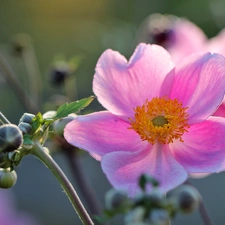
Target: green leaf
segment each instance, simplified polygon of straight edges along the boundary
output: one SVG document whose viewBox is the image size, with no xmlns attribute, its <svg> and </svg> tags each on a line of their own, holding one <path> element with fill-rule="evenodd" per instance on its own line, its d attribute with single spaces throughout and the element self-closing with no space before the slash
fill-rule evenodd
<svg viewBox="0 0 225 225">
<path fill-rule="evenodd" d="M 90 96 L 90 97 L 82 99 L 81 100 L 69 103 L 66 103 L 59 107 L 56 113 L 52 119 L 55 120 L 65 117 L 72 113 L 75 113 L 82 109 L 86 107 L 93 101 L 94 97 L 92 96 Z"/>
<path fill-rule="evenodd" d="M 145 191 L 146 186 L 149 182 L 153 187 L 155 187 L 159 186 L 159 182 L 155 179 L 146 174 L 142 174 L 139 180 L 139 185 L 142 190 Z"/>
<path fill-rule="evenodd" d="M 30 135 L 26 135 L 26 133 L 23 137 L 23 144 L 26 145 L 33 145 L 33 141 L 30 139 Z"/>
</svg>

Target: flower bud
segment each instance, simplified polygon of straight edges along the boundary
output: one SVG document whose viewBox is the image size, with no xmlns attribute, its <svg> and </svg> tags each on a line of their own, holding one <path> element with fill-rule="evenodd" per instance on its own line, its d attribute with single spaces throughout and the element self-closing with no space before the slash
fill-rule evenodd
<svg viewBox="0 0 225 225">
<path fill-rule="evenodd" d="M 107 192 L 105 197 L 106 207 L 109 210 L 121 210 L 126 209 L 132 205 L 132 203 L 131 199 L 128 198 L 127 194 L 123 191 L 112 189 Z"/>
<path fill-rule="evenodd" d="M 170 197 L 169 195 L 169 200 L 172 200 L 174 203 L 177 209 L 185 213 L 190 213 L 196 210 L 199 206 L 201 199 L 201 197 L 197 189 L 190 185 L 182 185 L 171 193 Z"/>
<path fill-rule="evenodd" d="M 21 118 L 20 117 L 19 123 L 24 122 L 30 124 L 31 124 L 32 120 L 35 116 L 34 114 L 28 113 L 24 113 Z"/>
<path fill-rule="evenodd" d="M 21 146 L 23 141 L 23 137 L 22 133 L 19 128 L 15 125 L 11 124 L 6 124 L 8 125 L 4 125 L 0 126 L 0 152 L 9 152 L 17 149 Z"/>
<path fill-rule="evenodd" d="M 167 225 L 171 224 L 169 222 L 169 215 L 167 211 L 163 209 L 156 209 L 152 210 L 152 211 L 150 215 L 150 218 L 151 224 L 158 225 Z"/>
<path fill-rule="evenodd" d="M 146 210 L 144 207 L 140 206 L 138 206 L 127 213 L 124 218 L 124 221 L 126 225 L 134 224 L 138 223 L 143 222 L 145 218 Z"/>
<path fill-rule="evenodd" d="M 51 69 L 50 74 L 50 79 L 52 83 L 52 84 L 56 85 L 60 85 L 64 83 L 64 82 L 71 74 L 72 73 L 71 68 L 70 68 L 68 63 L 64 61 L 60 61 L 56 63 L 55 63 L 54 67 Z"/>
<path fill-rule="evenodd" d="M 75 116 L 68 116 L 64 118 L 58 120 L 53 123 L 53 129 L 55 133 L 56 134 L 62 137 L 63 137 L 64 129 L 67 124 L 68 123 L 72 121 L 73 119 L 74 121 Z"/>
<path fill-rule="evenodd" d="M 15 184 L 17 180 L 17 175 L 15 171 L 10 171 L 10 169 L 8 168 L 6 169 L 0 169 L 0 188 L 9 188 L 15 185 Z"/>
<path fill-rule="evenodd" d="M 16 55 L 20 55 L 24 53 L 24 52 L 28 47 L 31 42 L 31 39 L 29 35 L 21 33 L 22 34 L 17 34 L 13 37 L 12 42 L 13 51 Z"/>
<path fill-rule="evenodd" d="M 146 20 L 144 21 L 139 33 L 139 38 L 138 42 L 142 42 L 160 45 L 167 49 L 168 48 L 175 42 L 175 38 L 174 31 L 173 32 L 174 25 L 177 19 L 175 16 L 169 15 L 163 15 L 156 13 L 157 14 L 153 14 L 146 18 Z"/>
<path fill-rule="evenodd" d="M 31 134 L 32 132 L 32 128 L 31 124 L 30 124 L 26 122 L 20 122 L 18 126 L 21 131 L 22 131 L 23 135 L 26 134 Z"/>
<path fill-rule="evenodd" d="M 43 114 L 43 119 L 51 119 L 52 118 L 56 115 L 56 111 L 52 110 L 48 111 Z"/>
</svg>

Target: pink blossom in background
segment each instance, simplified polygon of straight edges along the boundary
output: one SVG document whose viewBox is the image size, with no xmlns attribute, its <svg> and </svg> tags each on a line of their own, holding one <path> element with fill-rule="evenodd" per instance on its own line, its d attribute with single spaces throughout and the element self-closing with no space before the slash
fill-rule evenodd
<svg viewBox="0 0 225 225">
<path fill-rule="evenodd" d="M 32 216 L 26 212 L 22 211 L 18 211 L 18 209 L 16 209 L 16 206 L 12 194 L 9 190 L 5 190 L 1 189 L 0 192 L 0 224 L 5 225 L 38 225 L 38 224 Z"/>
<path fill-rule="evenodd" d="M 190 173 L 211 173 L 224 171 L 225 149 L 225 119 L 211 116 L 221 103 L 225 93 L 225 58 L 217 54 L 194 54 L 184 59 L 175 66 L 168 52 L 158 45 L 149 45 L 141 43 L 136 49 L 128 62 L 120 53 L 109 49 L 105 51 L 98 60 L 93 82 L 93 90 L 98 100 L 106 110 L 78 117 L 67 125 L 64 131 L 65 138 L 71 144 L 87 151 L 96 159 L 101 161 L 102 169 L 113 186 L 119 189 L 124 189 L 132 196 L 138 192 L 138 178 L 142 173 L 146 173 L 160 181 L 160 187 L 165 192 L 177 186 L 185 181 Z"/>
<path fill-rule="evenodd" d="M 175 63 L 179 62 L 184 57 L 196 52 L 205 51 L 208 39 L 202 30 L 196 25 L 187 19 L 185 18 L 180 18 L 173 15 L 166 14 L 164 15 L 156 13 L 157 14 L 152 14 L 145 19 L 139 29 L 137 35 L 137 42 L 141 42 L 160 45 L 169 51 L 172 58 Z"/>
</svg>

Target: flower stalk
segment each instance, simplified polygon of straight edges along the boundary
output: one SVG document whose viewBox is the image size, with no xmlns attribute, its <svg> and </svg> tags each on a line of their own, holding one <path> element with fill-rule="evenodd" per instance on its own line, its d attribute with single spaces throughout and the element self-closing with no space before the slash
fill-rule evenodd
<svg viewBox="0 0 225 225">
<path fill-rule="evenodd" d="M 20 102 L 24 107 L 27 111 L 35 113 L 39 112 L 35 104 L 23 88 L 20 83 L 16 78 L 16 76 L 8 63 L 5 59 L 3 55 L 0 52 L 0 66 L 2 74 L 6 80 L 9 85 L 15 93 L 17 97 Z"/>
<path fill-rule="evenodd" d="M 39 142 L 35 142 L 33 149 L 31 150 L 31 154 L 35 155 L 38 159 L 44 163 L 51 172 L 52 172 L 59 182 L 67 195 L 69 199 L 80 219 L 84 225 L 94 225 L 94 224 L 83 205 L 78 196 L 72 185 L 66 176 L 61 169 L 49 154 L 44 150 L 42 146 Z"/>
<path fill-rule="evenodd" d="M 2 123 L 3 124 L 10 124 L 10 121 L 5 117 L 1 111 L 0 112 L 0 120 Z"/>
</svg>

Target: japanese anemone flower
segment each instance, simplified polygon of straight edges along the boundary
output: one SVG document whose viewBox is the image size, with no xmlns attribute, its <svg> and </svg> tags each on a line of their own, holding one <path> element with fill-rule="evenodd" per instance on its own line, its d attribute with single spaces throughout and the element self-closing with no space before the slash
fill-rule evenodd
<svg viewBox="0 0 225 225">
<path fill-rule="evenodd" d="M 93 82 L 93 91 L 99 101 L 106 110 L 76 117 L 72 122 L 68 123 L 64 131 L 64 136 L 69 143 L 87 151 L 96 159 L 101 161 L 102 169 L 113 186 L 118 189 L 125 189 L 132 197 L 139 191 L 138 180 L 141 174 L 146 173 L 159 181 L 161 190 L 165 192 L 183 183 L 188 177 L 188 173 L 212 173 L 224 170 L 225 150 L 225 118 L 211 116 L 221 103 L 225 93 L 225 59 L 222 55 L 207 53 L 197 53 L 187 57 L 175 66 L 168 52 L 160 46 L 140 43 L 128 62 L 120 53 L 109 49 L 105 51 L 98 60 Z"/>
</svg>

